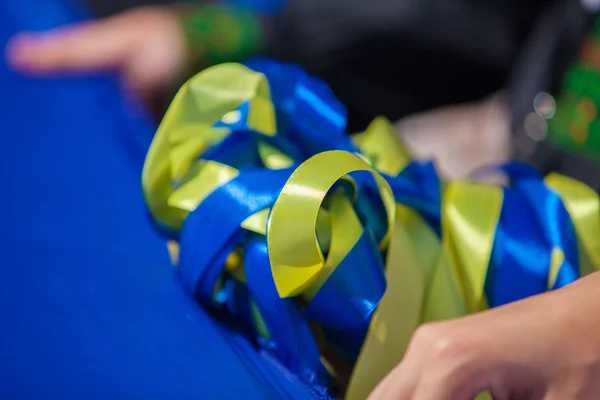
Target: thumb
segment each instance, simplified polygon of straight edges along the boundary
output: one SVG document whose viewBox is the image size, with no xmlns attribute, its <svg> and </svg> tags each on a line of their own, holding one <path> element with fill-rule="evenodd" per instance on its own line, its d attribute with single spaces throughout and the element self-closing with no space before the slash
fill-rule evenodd
<svg viewBox="0 0 600 400">
<path fill-rule="evenodd" d="M 35 74 L 86 71 L 119 67 L 123 63 L 131 49 L 132 38 L 135 34 L 136 24 L 132 23 L 121 17 L 115 17 L 100 21 L 85 23 L 42 33 L 23 33 L 16 36 L 10 41 L 7 47 L 7 60 L 12 67 L 23 72 Z"/>
</svg>

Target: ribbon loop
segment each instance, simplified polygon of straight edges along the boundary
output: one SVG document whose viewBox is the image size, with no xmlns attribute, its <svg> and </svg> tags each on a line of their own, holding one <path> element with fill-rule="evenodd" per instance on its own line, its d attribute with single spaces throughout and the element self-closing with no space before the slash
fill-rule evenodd
<svg viewBox="0 0 600 400">
<path fill-rule="evenodd" d="M 297 169 L 283 188 L 269 220 L 268 233 L 269 254 L 274 278 L 279 294 L 283 297 L 295 296 L 312 284 L 325 267 L 325 260 L 315 235 L 315 226 L 318 213 L 329 190 L 340 178 L 349 173 L 357 171 L 367 171 L 372 172 L 379 188 L 384 205 L 388 214 L 388 234 L 391 230 L 395 213 L 395 203 L 391 189 L 385 180 L 360 158 L 346 152 L 332 151 L 319 154 L 308 160 Z"/>
</svg>

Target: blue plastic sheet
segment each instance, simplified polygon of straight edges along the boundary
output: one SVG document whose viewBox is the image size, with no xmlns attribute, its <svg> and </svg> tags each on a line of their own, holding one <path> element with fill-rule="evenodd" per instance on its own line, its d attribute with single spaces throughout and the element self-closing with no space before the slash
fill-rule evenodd
<svg viewBox="0 0 600 400">
<path fill-rule="evenodd" d="M 141 192 L 140 176 L 144 157 L 155 128 L 147 117 L 129 108 L 120 96 L 118 86 L 108 77 L 67 78 L 58 80 L 38 80 L 21 77 L 8 70 L 3 58 L 0 64 L 0 251 L 2 257 L 0 287 L 0 394 L 30 398 L 253 398 L 306 398 L 308 394 L 257 353 L 245 340 L 214 322 L 183 289 L 169 262 L 165 241 L 151 227 Z M 18 30 L 39 30 L 71 22 L 85 14 L 74 2 L 54 0 L 0 0 L 0 45 L 3 49 L 8 38 Z"/>
</svg>

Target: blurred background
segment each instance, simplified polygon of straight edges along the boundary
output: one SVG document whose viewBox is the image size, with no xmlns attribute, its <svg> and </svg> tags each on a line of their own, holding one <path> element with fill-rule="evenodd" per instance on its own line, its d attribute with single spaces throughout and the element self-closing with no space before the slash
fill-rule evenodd
<svg viewBox="0 0 600 400">
<path fill-rule="evenodd" d="M 514 157 L 532 163 L 543 172 L 558 171 L 574 176 L 600 190 L 600 178 L 594 162 L 598 157 L 581 139 L 582 122 L 578 126 L 579 138 L 571 144 L 568 119 L 576 117 L 577 111 L 565 111 L 562 124 L 553 122 L 558 102 L 565 109 L 572 109 L 583 94 L 565 100 L 563 91 L 577 89 L 563 87 L 568 72 L 576 66 L 579 54 L 592 32 L 598 2 L 594 0 L 510 0 L 481 2 L 476 0 L 381 0 L 366 3 L 354 0 L 291 0 L 277 15 L 278 43 L 272 46 L 274 56 L 285 61 L 298 62 L 312 73 L 325 79 L 350 110 L 350 130 L 360 130 L 376 115 L 383 114 L 394 120 L 409 146 L 419 155 L 426 157 L 435 156 L 448 176 L 462 176 L 480 166 Z M 133 7 L 175 3 L 171 0 L 87 0 L 98 17 L 110 16 Z M 356 19 L 370 21 L 353 27 L 346 23 Z M 351 32 L 361 30 L 360 38 Z"/>
<path fill-rule="evenodd" d="M 481 167 L 514 158 L 531 163 L 543 172 L 558 171 L 582 180 L 600 191 L 600 173 L 596 165 L 600 157 L 600 123 L 596 123 L 596 105 L 600 98 L 600 82 L 596 68 L 600 65 L 595 24 L 598 0 L 375 0 L 367 2 L 359 0 L 228 0 L 234 6 L 250 10 L 260 16 L 267 42 L 263 52 L 280 60 L 298 63 L 312 74 L 325 80 L 349 110 L 349 132 L 360 131 L 377 115 L 384 115 L 396 123 L 399 133 L 417 156 L 435 158 L 444 174 L 451 177 L 465 176 Z M 177 3 L 172 0 L 85 0 L 99 19 L 142 6 L 170 6 Z M 158 115 L 169 104 L 172 90 L 159 102 Z M 195 6 L 207 4 L 206 0 L 192 2 Z"/>
<path fill-rule="evenodd" d="M 121 0 L 123 1 L 115 0 L 89 0 L 87 1 L 97 17 L 106 17 L 136 7 L 150 5 L 162 5 L 175 4 L 176 0 Z"/>
</svg>

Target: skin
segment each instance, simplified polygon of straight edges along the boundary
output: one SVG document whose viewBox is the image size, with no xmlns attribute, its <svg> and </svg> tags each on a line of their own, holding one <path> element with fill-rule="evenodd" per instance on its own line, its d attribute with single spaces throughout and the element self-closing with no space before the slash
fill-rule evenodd
<svg viewBox="0 0 600 400">
<path fill-rule="evenodd" d="M 107 19 L 59 28 L 48 32 L 36 33 L 24 32 L 14 37 L 9 43 L 6 50 L 7 60 L 13 68 L 28 75 L 49 76 L 60 74 L 87 73 L 105 70 L 113 70 L 120 73 L 126 85 L 146 97 L 159 93 L 177 82 L 185 72 L 188 62 L 189 54 L 177 14 L 173 9 L 156 7 L 146 7 L 129 11 Z"/>
<path fill-rule="evenodd" d="M 471 400 L 481 391 L 489 390 L 496 400 L 538 399 L 543 400 L 600 399 L 600 275 L 596 273 L 575 283 L 569 287 L 465 318 L 424 325 L 415 333 L 403 360 L 376 388 L 368 400 Z M 67 73 L 87 73 L 102 70 L 113 70 L 120 73 L 126 84 L 146 96 L 151 96 L 176 83 L 184 74 L 190 57 L 176 11 L 164 8 L 141 8 L 107 19 L 41 33 L 22 33 L 11 40 L 7 47 L 7 61 L 17 70 L 28 75 L 51 76 Z"/>
</svg>

